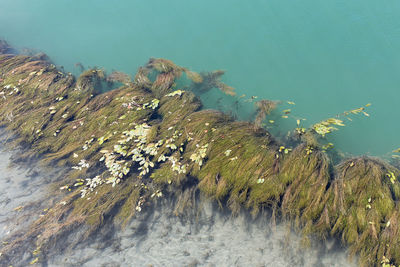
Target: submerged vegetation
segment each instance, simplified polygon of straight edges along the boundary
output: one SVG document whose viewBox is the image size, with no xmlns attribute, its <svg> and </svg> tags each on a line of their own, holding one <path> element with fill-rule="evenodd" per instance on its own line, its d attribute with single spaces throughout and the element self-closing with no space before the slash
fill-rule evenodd
<svg viewBox="0 0 400 267">
<path fill-rule="evenodd" d="M 254 124 L 256 125 L 254 126 L 258 128 L 262 127 L 262 122 L 265 120 L 266 116 L 270 114 L 272 110 L 274 110 L 277 106 L 278 103 L 275 101 L 268 100 L 264 99 L 256 102 L 255 103 L 257 109 L 257 113 Z"/>
<path fill-rule="evenodd" d="M 337 128 L 332 125 L 341 126 L 345 126 L 343 120 L 339 119 L 340 115 L 344 116 L 345 117 L 349 120 L 353 120 L 348 116 L 352 114 L 357 114 L 361 113 L 368 117 L 370 115 L 364 111 L 366 107 L 370 106 L 370 104 L 366 104 L 365 107 L 361 107 L 350 111 L 347 111 L 342 114 L 336 116 L 336 118 L 330 118 L 326 120 L 320 122 L 313 125 L 312 128 L 315 132 L 323 137 L 327 134 L 332 132 L 333 131 L 338 130 Z"/>
<path fill-rule="evenodd" d="M 360 259 L 360 263 L 366 266 L 400 264 L 400 184 L 397 178 L 400 173 L 396 167 L 376 158 L 366 157 L 345 158 L 336 166 L 326 151 L 331 145 L 320 145 L 319 139 L 344 123 L 338 118 L 332 118 L 314 125 L 309 129 L 300 128 L 300 120 L 297 120 L 297 137 L 287 144 L 279 143 L 260 124 L 276 106 L 276 102 L 263 100 L 256 103 L 259 113 L 255 123 L 235 121 L 225 114 L 212 110 L 200 110 L 201 102 L 192 92 L 176 88 L 176 81 L 184 72 L 200 92 L 216 87 L 233 96 L 234 90 L 220 81 L 221 71 L 198 74 L 164 59 L 151 59 L 145 66 L 140 68 L 134 78 L 115 72 L 108 77 L 103 70 L 95 69 L 87 70 L 77 79 L 60 71 L 48 61 L 37 57 L 11 54 L 11 50 L 2 48 L 0 58 L 0 125 L 17 135 L 13 145 L 27 145 L 32 153 L 24 156 L 41 155 L 44 163 L 69 167 L 63 180 L 53 181 L 52 191 L 60 200 L 24 232 L 9 237 L 0 250 L 1 260 L 12 262 L 26 251 L 30 251 L 32 264 L 43 261 L 59 241 L 78 229 L 82 229 L 81 242 L 100 232 L 108 222 L 122 227 L 137 214 L 143 212 L 156 199 L 165 195 L 176 195 L 179 199 L 176 210 L 177 215 L 192 204 L 191 197 L 199 192 L 238 213 L 241 208 L 250 209 L 254 217 L 263 209 L 269 209 L 275 219 L 286 219 L 303 232 L 306 244 L 312 235 L 323 239 L 332 236 L 341 239 Z M 103 83 L 117 82 L 123 84 L 120 88 L 103 93 Z M 343 116 L 365 112 L 364 107 L 343 114 Z"/>
<path fill-rule="evenodd" d="M 201 93 L 207 92 L 213 88 L 217 88 L 219 89 L 226 94 L 231 96 L 235 96 L 234 88 L 226 84 L 221 81 L 221 78 L 225 72 L 225 71 L 221 70 L 217 70 L 217 71 L 202 73 L 194 75 L 194 72 L 189 72 L 191 73 L 187 76 L 195 83 L 192 85 L 192 89 Z M 197 78 L 198 79 L 193 79 L 193 76 Z"/>
</svg>

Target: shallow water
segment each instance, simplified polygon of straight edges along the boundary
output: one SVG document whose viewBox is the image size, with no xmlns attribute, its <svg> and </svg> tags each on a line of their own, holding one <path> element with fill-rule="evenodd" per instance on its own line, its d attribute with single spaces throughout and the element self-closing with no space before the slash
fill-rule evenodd
<svg viewBox="0 0 400 267">
<path fill-rule="evenodd" d="M 84 228 L 76 229 L 69 238 L 63 241 L 53 250 L 44 266 L 206 266 L 339 266 L 356 266 L 349 261 L 344 250 L 339 248 L 335 242 L 331 241 L 306 250 L 302 249 L 299 236 L 289 231 L 283 223 L 273 228 L 266 215 L 257 220 L 250 220 L 248 214 L 243 213 L 237 217 L 233 217 L 227 212 L 222 211 L 206 201 L 201 204 L 201 212 L 197 216 L 179 217 L 174 215 L 173 199 L 163 199 L 153 207 L 145 209 L 123 230 L 114 230 L 110 227 L 105 226 L 104 233 L 100 232 L 101 238 L 77 245 L 73 250 L 66 250 L 63 244 L 70 243 L 83 234 Z M 55 172 L 44 171 L 35 163 L 21 163 L 15 164 L 13 158 L 22 151 L 8 151 L 0 144 L 0 240 L 7 238 L 18 230 L 22 230 L 41 215 L 51 203 L 46 194 L 49 182 L 57 179 Z M 28 249 L 15 266 L 25 266 L 30 262 L 31 253 Z M 9 266 L 0 257 L 0 266 Z"/>
<path fill-rule="evenodd" d="M 383 3 L 370 0 L 330 1 L 307 0 L 286 2 L 277 0 L 244 2 L 235 0 L 204 1 L 119 1 L 91 0 L 76 2 L 64 0 L 52 1 L 0 0 L 0 36 L 19 48 L 28 47 L 47 53 L 57 65 L 63 65 L 66 71 L 79 72 L 74 65 L 78 61 L 87 66 L 103 66 L 110 71 L 116 69 L 132 74 L 151 57 L 167 58 L 196 71 L 223 69 L 227 71 L 223 81 L 235 87 L 238 95 L 246 94 L 245 98 L 233 98 L 214 91 L 204 95 L 205 107 L 218 108 L 226 111 L 233 110 L 240 119 L 253 119 L 253 103 L 245 101 L 251 96 L 283 101 L 281 109 L 291 108 L 294 117 L 287 120 L 276 118 L 278 124 L 282 124 L 281 133 L 296 126 L 296 118 L 307 118 L 303 125 L 309 125 L 347 110 L 371 103 L 370 118 L 360 116 L 329 138 L 342 150 L 354 153 L 385 154 L 400 146 L 398 135 L 400 124 L 394 123 L 400 114 L 397 104 L 399 97 L 400 71 L 400 5 L 398 1 L 390 0 Z M 280 266 L 351 266 L 344 252 L 332 244 L 304 251 L 300 249 L 300 238 L 293 233 L 289 234 L 286 226 L 280 225 L 272 232 L 268 220 L 249 222 L 246 214 L 233 218 L 205 203 L 205 209 L 198 221 L 181 219 L 174 216 L 169 203 L 163 203 L 150 212 L 134 220 L 126 230 L 114 232 L 109 241 L 96 240 L 89 244 L 83 244 L 75 250 L 52 254 L 48 266 L 152 266 Z M 46 193 L 46 186 L 54 177 L 32 165 L 8 167 L 14 152 L 2 151 L 0 155 L 0 239 L 6 237 L 38 217 L 48 205 L 43 200 Z M 285 101 L 294 101 L 297 105 L 289 106 Z"/>
<path fill-rule="evenodd" d="M 343 250 L 338 249 L 333 242 L 329 242 L 325 245 L 306 250 L 301 250 L 300 237 L 290 232 L 283 223 L 273 228 L 267 219 L 251 221 L 246 214 L 233 218 L 217 209 L 207 202 L 203 203 L 202 214 L 195 219 L 181 218 L 174 215 L 171 200 L 165 200 L 154 209 L 138 216 L 124 231 L 118 231 L 105 245 L 101 242 L 94 242 L 89 245 L 78 246 L 72 251 L 54 257 L 49 261 L 50 266 L 182 266 L 324 266 L 357 266 L 348 260 Z"/>
<path fill-rule="evenodd" d="M 12 158 L 21 151 L 5 151 L 2 143 L 4 135 L 0 135 L 0 241 L 10 236 L 18 230 L 24 228 L 31 222 L 39 217 L 41 211 L 45 208 L 49 201 L 44 201 L 46 197 L 46 186 L 51 179 L 52 174 L 48 173 L 47 175 L 36 166 L 29 164 L 22 166 L 14 164 Z"/>
<path fill-rule="evenodd" d="M 103 66 L 109 70 L 116 69 L 132 74 L 151 57 L 164 57 L 197 71 L 223 69 L 227 71 L 224 81 L 237 88 L 238 97 L 243 94 L 275 100 L 294 101 L 296 106 L 283 105 L 281 109 L 292 108 L 295 117 L 308 119 L 303 125 L 309 125 L 347 110 L 371 103 L 370 118 L 360 116 L 336 133 L 330 139 L 342 150 L 355 153 L 385 154 L 400 146 L 397 133 L 400 129 L 400 124 L 394 123 L 400 114 L 397 104 L 399 97 L 400 71 L 400 2 L 393 0 L 379 2 L 371 0 L 330 1 L 306 0 L 299 1 L 259 0 L 248 2 L 233 0 L 182 1 L 178 0 L 124 1 L 92 0 L 73 2 L 66 0 L 50 1 L 2 0 L 0 11 L 0 36 L 17 46 L 33 48 L 46 52 L 57 64 L 62 65 L 68 70 L 77 71 L 72 65 L 77 62 L 92 66 Z M 206 103 L 212 107 L 222 106 L 225 110 L 232 109 L 232 100 L 215 101 L 219 96 L 212 95 Z M 252 105 L 241 102 L 239 118 L 250 119 Z M 285 130 L 296 127 L 296 120 L 292 118 L 285 122 Z"/>
</svg>

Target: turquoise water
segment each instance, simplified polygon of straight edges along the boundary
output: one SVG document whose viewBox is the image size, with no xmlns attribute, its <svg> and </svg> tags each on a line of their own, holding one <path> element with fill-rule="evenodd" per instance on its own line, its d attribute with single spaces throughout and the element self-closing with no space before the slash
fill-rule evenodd
<svg viewBox="0 0 400 267">
<path fill-rule="evenodd" d="M 342 150 L 354 153 L 385 154 L 400 146 L 398 118 L 400 114 L 398 107 L 400 80 L 400 2 L 393 0 L 382 1 L 364 0 L 334 0 L 330 1 L 310 0 L 295 1 L 267 0 L 239 1 L 235 0 L 201 1 L 166 0 L 127 1 L 84 0 L 80 1 L 60 0 L 0 0 L 0 36 L 16 46 L 32 48 L 46 52 L 58 65 L 63 65 L 66 70 L 73 71 L 76 61 L 86 66 L 103 66 L 108 70 L 116 69 L 132 74 L 151 57 L 164 57 L 197 71 L 223 69 L 227 71 L 223 81 L 236 88 L 237 94 L 284 101 L 294 101 L 297 105 L 283 108 L 292 108 L 294 116 L 308 119 L 305 123 L 311 124 L 344 111 L 372 103 L 368 111 L 371 117 L 359 116 L 345 127 L 334 133 L 330 139 Z M 238 118 L 248 119 L 251 113 L 250 105 L 242 102 Z M 296 128 L 296 119 L 290 118 L 283 123 Z M 229 99 L 221 102 L 225 110 L 235 100 Z M 207 106 L 217 106 L 211 100 Z"/>
</svg>

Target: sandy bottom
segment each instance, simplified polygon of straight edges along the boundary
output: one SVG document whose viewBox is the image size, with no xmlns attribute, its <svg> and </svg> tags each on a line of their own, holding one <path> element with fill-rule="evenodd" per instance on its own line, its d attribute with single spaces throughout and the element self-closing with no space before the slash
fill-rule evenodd
<svg viewBox="0 0 400 267">
<path fill-rule="evenodd" d="M 236 217 L 231 217 L 229 213 L 222 211 L 205 200 L 201 205 L 201 211 L 198 216 L 178 217 L 173 214 L 173 202 L 163 198 L 152 208 L 145 210 L 130 223 L 124 230 L 109 231 L 105 239 L 103 237 L 84 244 L 80 244 L 72 250 L 61 250 L 55 255 L 51 255 L 43 266 L 230 266 L 357 266 L 348 261 L 346 253 L 333 242 L 327 242 L 305 250 L 301 248 L 299 236 L 289 231 L 287 226 L 282 223 L 273 228 L 265 215 L 262 219 L 250 220 L 248 215 L 244 213 Z M 46 205 L 46 186 L 54 177 L 52 173 L 45 172 L 36 166 L 20 165 L 11 164 L 13 155 L 17 152 L 5 151 L 0 142 L 0 236 L 1 240 L 39 217 Z M 77 230 L 76 236 L 83 234 Z"/>
<path fill-rule="evenodd" d="M 273 227 L 267 219 L 250 220 L 248 214 L 242 214 L 237 217 L 231 217 L 227 212 L 223 212 L 206 201 L 202 205 L 202 212 L 196 219 L 176 217 L 173 213 L 172 201 L 164 200 L 153 209 L 135 219 L 125 230 L 118 232 L 105 243 L 99 243 L 95 241 L 91 244 L 78 247 L 64 254 L 53 257 L 49 262 L 50 266 L 196 266 L 320 266 L 357 266 L 353 263 L 349 262 L 344 250 L 337 247 L 334 241 L 308 249 L 301 249 L 300 237 L 291 232 L 283 223 Z"/>
<path fill-rule="evenodd" d="M 42 170 L 35 164 L 25 162 L 22 165 L 14 163 L 13 157 L 22 151 L 5 151 L 0 136 L 0 240 L 6 238 L 17 230 L 24 227 L 44 213 L 49 204 L 47 196 L 46 186 L 54 177 L 55 173 L 47 173 Z"/>
</svg>

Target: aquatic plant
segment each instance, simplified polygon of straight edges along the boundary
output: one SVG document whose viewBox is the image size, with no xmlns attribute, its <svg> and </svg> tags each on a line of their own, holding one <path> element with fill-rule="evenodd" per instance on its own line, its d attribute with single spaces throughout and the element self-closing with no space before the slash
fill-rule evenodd
<svg viewBox="0 0 400 267">
<path fill-rule="evenodd" d="M 203 161 L 205 158 L 207 154 L 206 153 L 208 146 L 208 144 L 206 144 L 202 146 L 196 145 L 199 148 L 197 152 L 193 153 L 190 157 L 190 159 L 199 165 L 200 168 L 203 164 Z M 225 154 L 227 154 L 226 151 Z"/>
<path fill-rule="evenodd" d="M 12 54 L 16 53 L 16 49 L 15 51 L 5 40 L 0 40 L 0 54 Z"/>
<path fill-rule="evenodd" d="M 32 56 L 0 54 L 0 126 L 5 127 L 17 136 L 13 141 L 14 145 L 26 145 L 31 149 L 24 156 L 41 155 L 43 163 L 68 167 L 62 180 L 54 181 L 51 192 L 58 201 L 23 233 L 9 237 L 0 251 L 3 258 L 12 262 L 28 250 L 32 253 L 28 261 L 36 263 L 45 260 L 46 254 L 76 229 L 83 231 L 78 243 L 100 233 L 104 226 L 111 224 L 115 227 L 126 225 L 136 214 L 145 212 L 147 207 L 165 195 L 175 195 L 178 199 L 175 211 L 178 216 L 186 208 L 194 208 L 193 197 L 200 193 L 215 200 L 221 205 L 227 205 L 235 215 L 243 208 L 249 209 L 255 217 L 264 209 L 269 209 L 275 219 L 288 219 L 296 229 L 303 232 L 305 242 L 311 236 L 340 238 L 355 254 L 360 255 L 360 263 L 366 265 L 400 264 L 400 224 L 399 199 L 400 195 L 399 170 L 386 162 L 374 158 L 362 157 L 344 159 L 336 166 L 325 151 L 332 145 L 319 143 L 319 138 L 333 131 L 335 127 L 344 124 L 341 118 L 330 118 L 305 131 L 297 121 L 299 140 L 288 144 L 278 142 L 263 128 L 254 129 L 255 123 L 234 121 L 230 116 L 214 110 L 200 110 L 201 102 L 193 93 L 176 88 L 176 80 L 184 73 L 193 80 L 192 90 L 208 90 L 212 87 L 224 88 L 231 95 L 234 91 L 220 84 L 221 71 L 198 75 L 167 60 L 153 59 L 138 71 L 132 82 L 123 84 L 120 88 L 102 93 L 99 88 L 107 77 L 101 69 L 88 70 L 75 80 L 73 76 L 60 71 L 48 61 Z M 274 102 L 263 100 L 256 104 L 264 116 L 274 108 Z M 341 114 L 344 118 L 365 112 L 364 107 Z M 289 116 L 292 110 L 286 109 L 282 115 Z"/>
<path fill-rule="evenodd" d="M 223 92 L 228 95 L 234 96 L 237 94 L 233 91 L 236 90 L 232 87 L 226 84 L 221 81 L 221 77 L 226 72 L 222 70 L 215 70 L 217 71 L 210 72 L 206 72 L 200 73 L 201 78 L 197 77 L 191 87 L 191 90 L 195 92 L 203 93 L 208 91 L 212 89 L 213 88 L 217 88 L 221 90 Z M 193 76 L 192 74 L 188 76 Z"/>
<path fill-rule="evenodd" d="M 267 115 L 269 115 L 273 109 L 274 110 L 277 106 L 278 102 L 265 99 L 255 102 L 255 105 L 257 109 L 257 113 L 254 124 L 256 128 L 260 128 Z"/>
<path fill-rule="evenodd" d="M 109 82 L 113 83 L 117 82 L 121 83 L 125 85 L 129 85 L 132 81 L 131 77 L 127 74 L 122 72 L 116 71 L 114 71 L 106 77 L 107 82 Z"/>
<path fill-rule="evenodd" d="M 104 71 L 105 70 L 97 69 L 90 69 L 85 71 L 81 74 L 77 80 L 76 86 L 77 90 L 83 90 L 81 91 L 89 90 L 92 88 L 97 89 L 98 92 L 101 92 L 101 83 L 102 81 L 106 81 L 106 75 Z"/>
<path fill-rule="evenodd" d="M 337 128 L 332 125 L 341 126 L 345 126 L 343 120 L 338 119 L 341 116 L 345 116 L 349 121 L 353 120 L 348 116 L 354 114 L 359 114 L 361 113 L 368 117 L 370 115 L 369 114 L 365 112 L 365 108 L 365 107 L 369 107 L 372 104 L 368 104 L 363 107 L 362 107 L 348 111 L 343 112 L 343 113 L 336 116 L 336 118 L 330 118 L 317 123 L 312 126 L 312 130 L 323 137 L 327 134 L 332 132 L 333 131 L 338 130 Z"/>
</svg>

